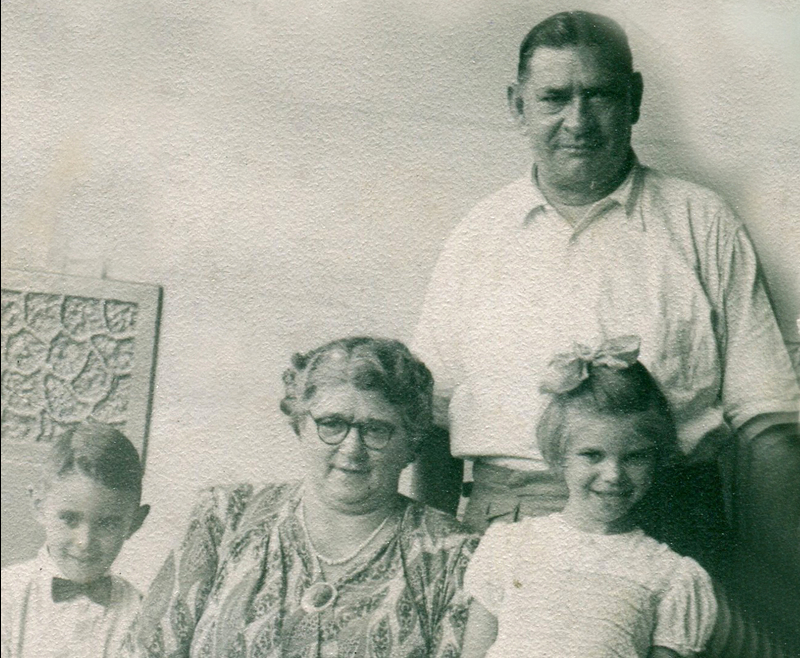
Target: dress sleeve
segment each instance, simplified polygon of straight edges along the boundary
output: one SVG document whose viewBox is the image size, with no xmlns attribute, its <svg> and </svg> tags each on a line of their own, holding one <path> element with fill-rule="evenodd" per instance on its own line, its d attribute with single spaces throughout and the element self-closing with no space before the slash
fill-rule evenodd
<svg viewBox="0 0 800 658">
<path fill-rule="evenodd" d="M 509 531 L 514 525 L 502 523 L 495 523 L 488 528 L 482 539 L 467 569 L 465 580 L 465 588 L 467 593 L 483 605 L 488 611 L 497 616 L 498 610 L 504 599 L 504 583 L 508 581 L 507 572 L 508 568 L 507 561 L 508 555 L 514 550 L 509 547 L 511 537 Z"/>
<path fill-rule="evenodd" d="M 434 647 L 432 658 L 447 658 L 460 655 L 465 631 L 470 599 L 464 589 L 464 578 L 467 567 L 477 544 L 477 537 L 459 537 L 459 545 L 448 550 L 449 556 L 445 570 L 445 575 L 441 590 L 441 599 L 433 606 L 438 610 L 435 615 L 433 633 Z"/>
<path fill-rule="evenodd" d="M 242 506 L 236 502 L 242 497 L 242 490 L 234 489 L 213 488 L 202 491 L 191 515 L 187 530 L 179 547 L 171 552 L 153 582 L 143 603 L 139 617 L 134 625 L 128 645 L 135 654 L 155 658 L 188 658 L 195 628 L 202 615 L 217 572 L 220 545 L 227 527 L 235 523 Z"/>
<path fill-rule="evenodd" d="M 692 558 L 680 558 L 666 590 L 663 594 L 657 608 L 656 621 L 652 644 L 670 649 L 683 656 L 692 656 L 702 651 L 707 643 L 714 628 L 717 614 L 717 604 L 711 580 L 707 573 Z"/>
</svg>

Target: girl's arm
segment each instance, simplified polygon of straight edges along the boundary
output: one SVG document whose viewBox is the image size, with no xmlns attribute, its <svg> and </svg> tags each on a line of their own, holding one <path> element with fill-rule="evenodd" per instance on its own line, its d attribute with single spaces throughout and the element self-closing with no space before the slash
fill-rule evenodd
<svg viewBox="0 0 800 658">
<path fill-rule="evenodd" d="M 647 658 L 681 658 L 680 654 L 677 653 L 671 649 L 659 646 L 655 646 L 650 649 L 650 651 Z"/>
<path fill-rule="evenodd" d="M 462 658 L 483 658 L 496 639 L 498 627 L 497 618 L 482 605 L 475 600 L 470 604 L 468 620 L 465 631 L 463 647 L 461 655 Z M 657 653 L 655 658 L 660 658 Z"/>
</svg>

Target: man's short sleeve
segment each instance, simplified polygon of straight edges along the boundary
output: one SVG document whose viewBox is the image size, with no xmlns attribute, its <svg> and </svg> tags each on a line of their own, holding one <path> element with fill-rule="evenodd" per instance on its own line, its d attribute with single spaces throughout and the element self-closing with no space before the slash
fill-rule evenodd
<svg viewBox="0 0 800 658">
<path fill-rule="evenodd" d="M 758 415 L 776 413 L 797 413 L 800 403 L 797 379 L 775 317 L 753 247 L 743 227 L 739 226 L 719 244 L 718 259 L 720 294 L 717 305 L 722 320 L 723 376 L 722 398 L 726 418 L 736 430 Z"/>
<path fill-rule="evenodd" d="M 456 341 L 456 337 L 460 314 L 464 312 L 461 301 L 461 255 L 459 247 L 458 231 L 447 242 L 438 260 L 431 277 L 412 344 L 412 350 L 428 367 L 434 376 L 437 397 L 449 399 L 461 378 L 460 358 Z"/>
</svg>

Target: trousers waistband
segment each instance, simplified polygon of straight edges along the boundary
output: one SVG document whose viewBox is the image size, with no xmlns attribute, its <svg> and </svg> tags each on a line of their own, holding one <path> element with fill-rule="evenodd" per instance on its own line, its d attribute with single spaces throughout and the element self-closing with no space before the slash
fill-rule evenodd
<svg viewBox="0 0 800 658">
<path fill-rule="evenodd" d="M 530 485 L 559 484 L 563 483 L 563 476 L 560 472 L 553 470 L 522 471 L 486 463 L 481 461 L 476 461 L 473 465 L 473 482 L 483 485 L 510 488 L 522 487 Z"/>
</svg>

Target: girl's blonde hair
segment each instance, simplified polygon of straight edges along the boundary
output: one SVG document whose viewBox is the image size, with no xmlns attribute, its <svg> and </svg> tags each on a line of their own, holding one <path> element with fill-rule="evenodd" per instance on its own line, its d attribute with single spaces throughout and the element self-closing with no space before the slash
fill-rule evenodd
<svg viewBox="0 0 800 658">
<path fill-rule="evenodd" d="M 658 466 L 671 461 L 678 453 L 677 431 L 669 403 L 655 380 L 643 364 L 637 361 L 626 367 L 616 367 L 588 362 L 586 366 L 586 377 L 574 388 L 562 392 L 554 393 L 537 426 L 537 440 L 543 458 L 552 466 L 559 466 L 563 463 L 568 441 L 568 413 L 572 411 L 608 416 L 634 419 L 637 431 L 653 438 L 657 444 Z"/>
</svg>

